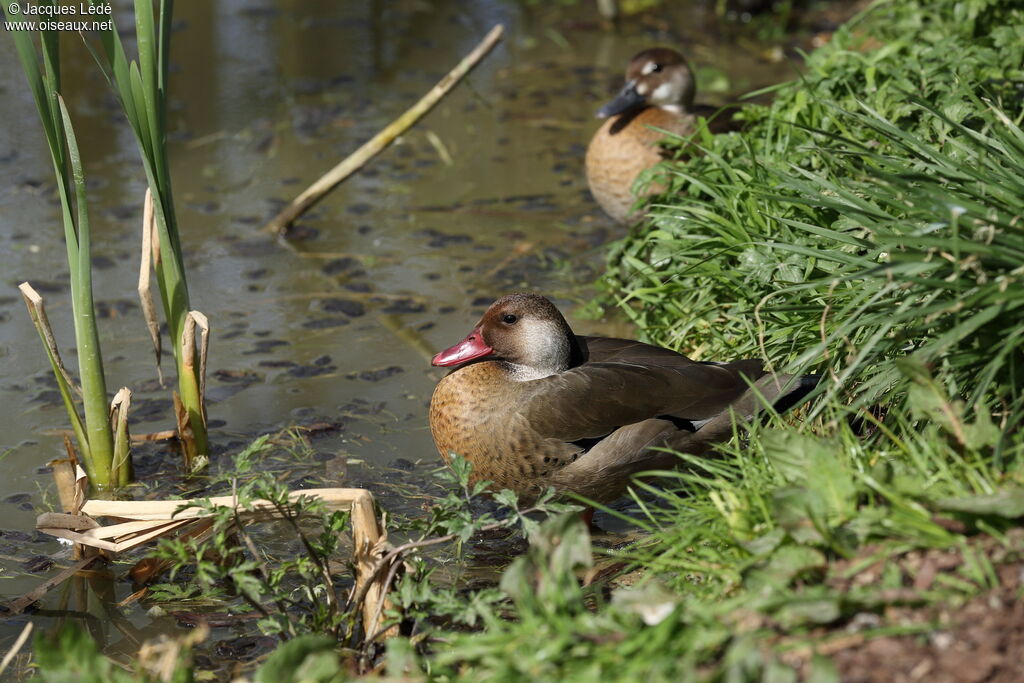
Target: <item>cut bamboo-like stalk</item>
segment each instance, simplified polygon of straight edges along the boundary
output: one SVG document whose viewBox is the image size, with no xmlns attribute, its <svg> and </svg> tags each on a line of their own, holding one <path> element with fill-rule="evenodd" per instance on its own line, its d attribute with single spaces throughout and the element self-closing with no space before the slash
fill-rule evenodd
<svg viewBox="0 0 1024 683">
<path fill-rule="evenodd" d="M 82 396 L 82 390 L 76 383 L 66 368 L 59 352 L 54 335 L 45 310 L 45 306 L 41 295 L 27 282 L 23 282 L 18 286 L 25 302 L 32 320 L 44 343 L 51 361 L 55 366 L 60 375 L 66 383 L 78 396 Z"/>
<path fill-rule="evenodd" d="M 115 396 L 110 407 L 110 415 L 112 431 L 114 436 L 114 452 L 111 470 L 111 481 L 120 486 L 126 485 L 133 479 L 133 466 L 131 456 L 131 439 L 128 424 L 128 414 L 130 409 L 132 393 L 127 387 L 122 387 Z"/>
<path fill-rule="evenodd" d="M 19 289 L 27 306 L 30 316 L 43 344 L 49 360 L 79 448 L 81 453 L 82 463 L 90 470 L 93 466 L 90 445 L 84 424 L 75 404 L 72 391 L 82 397 L 82 389 L 76 385 L 65 367 L 46 313 L 43 299 L 27 281 L 19 284 Z M 78 460 L 73 454 L 74 448 L 70 447 L 69 454 L 72 458 Z"/>
<path fill-rule="evenodd" d="M 77 517 L 81 507 L 87 499 L 88 478 L 78 463 L 78 458 L 73 444 L 68 436 L 64 435 L 63 440 L 68 457 L 64 459 L 57 459 L 48 463 L 51 467 L 63 511 L 70 517 Z M 73 559 L 81 559 L 85 554 L 85 547 L 76 543 L 71 550 Z"/>
<path fill-rule="evenodd" d="M 142 243 L 139 278 L 137 287 L 141 306 L 154 349 L 159 381 L 162 387 L 165 381 L 162 374 L 161 359 L 162 345 L 157 315 L 151 289 L 151 275 L 159 260 L 159 240 L 155 221 L 152 194 L 151 190 L 147 188 L 144 200 Z"/>
<path fill-rule="evenodd" d="M 66 513 L 72 515 L 77 515 L 86 498 L 85 484 L 85 477 L 78 477 L 81 470 L 77 465 L 70 440 L 65 437 L 65 445 L 69 450 L 69 457 L 50 461 L 48 464 L 52 470 L 62 510 Z"/>
<path fill-rule="evenodd" d="M 205 466 L 205 460 L 207 447 L 207 443 L 198 443 L 196 437 L 197 433 L 206 434 L 205 389 L 207 359 L 209 340 L 209 321 L 203 313 L 193 310 L 186 315 L 180 341 L 179 353 L 183 361 L 179 383 L 179 387 L 183 393 L 188 392 L 188 396 L 174 394 L 175 412 L 187 473 Z M 188 406 L 197 407 L 190 410 Z M 197 329 L 199 336 L 197 345 Z"/>
<path fill-rule="evenodd" d="M 198 354 L 200 366 L 198 371 L 200 404 L 202 411 L 203 423 L 206 424 L 207 420 L 205 408 L 205 389 L 208 353 L 210 327 L 207 316 L 199 311 L 195 310 L 189 312 L 186 319 L 184 336 L 192 346 L 192 353 L 186 356 L 186 368 L 191 365 L 188 359 L 194 359 L 195 329 L 200 329 L 200 341 L 198 349 Z"/>
<path fill-rule="evenodd" d="M 368 638 L 377 632 L 380 617 L 386 609 L 394 608 L 392 604 L 387 598 L 383 583 L 386 579 L 386 572 L 375 573 L 379 560 L 387 553 L 386 534 L 378 524 L 372 495 L 364 490 L 362 495 L 352 502 L 351 514 L 356 580 L 355 590 L 357 594 L 368 581 L 372 581 L 362 605 L 364 637 Z M 380 637 L 386 639 L 398 634 L 397 624 L 383 633 Z"/>
<path fill-rule="evenodd" d="M 305 190 L 266 225 L 264 230 L 278 234 L 283 234 L 291 223 L 319 201 L 339 184 L 387 147 L 397 138 L 427 113 L 497 44 L 503 33 L 503 26 L 497 25 L 487 35 L 467 56 L 412 107 Z"/>
<path fill-rule="evenodd" d="M 212 505 L 218 507 L 237 507 L 237 499 L 230 495 L 199 499 L 144 501 L 125 501 L 90 499 L 82 508 L 82 512 L 94 517 L 108 516 L 136 520 L 168 520 L 201 518 L 210 514 L 204 508 L 196 506 L 207 501 Z M 289 499 L 293 500 L 303 496 L 311 496 L 321 499 L 330 508 L 348 508 L 361 496 L 369 494 L 365 489 L 353 488 L 324 488 L 322 489 L 304 489 L 293 491 L 289 494 Z M 256 517 L 271 518 L 264 513 L 275 510 L 271 501 L 257 500 L 250 505 L 248 510 L 240 510 L 240 515 L 244 520 Z"/>
<path fill-rule="evenodd" d="M 193 472 L 193 462 L 197 455 L 194 445 L 195 440 L 188 411 L 177 391 L 172 391 L 173 406 L 177 428 L 176 433 L 183 456 L 185 473 Z"/>
</svg>

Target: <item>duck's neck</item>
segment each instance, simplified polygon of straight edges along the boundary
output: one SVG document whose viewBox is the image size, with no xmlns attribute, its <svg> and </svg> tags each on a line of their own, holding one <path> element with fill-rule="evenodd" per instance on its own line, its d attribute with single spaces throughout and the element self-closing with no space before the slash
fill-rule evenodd
<svg viewBox="0 0 1024 683">
<path fill-rule="evenodd" d="M 506 362 L 508 377 L 514 381 L 523 382 L 542 379 L 559 373 L 551 369 L 537 368 L 519 364 Z"/>
<path fill-rule="evenodd" d="M 511 361 L 504 361 L 507 374 L 514 381 L 531 381 L 559 374 L 579 365 L 585 361 L 584 351 L 577 336 L 565 325 L 565 335 L 555 338 L 560 341 L 554 341 L 555 348 L 549 348 L 549 353 L 544 361 L 531 364 L 516 363 Z"/>
</svg>

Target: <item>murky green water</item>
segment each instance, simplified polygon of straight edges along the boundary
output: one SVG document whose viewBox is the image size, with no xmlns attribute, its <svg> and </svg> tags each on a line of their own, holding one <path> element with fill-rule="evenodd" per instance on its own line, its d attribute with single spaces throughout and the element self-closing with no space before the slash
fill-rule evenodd
<svg viewBox="0 0 1024 683">
<path fill-rule="evenodd" d="M 317 475 L 333 484 L 375 489 L 383 506 L 413 512 L 419 504 L 388 493 L 421 480 L 436 458 L 426 425 L 426 404 L 440 374 L 423 355 L 461 339 L 490 300 L 513 289 L 539 289 L 567 306 L 584 298 L 601 260 L 600 245 L 620 233 L 591 202 L 582 173 L 582 152 L 597 123 L 592 114 L 616 86 L 627 57 L 653 43 L 681 46 L 697 67 L 705 103 L 791 77 L 793 66 L 762 59 L 767 50 L 746 35 L 721 36 L 707 7 L 674 2 L 660 17 L 629 21 L 619 33 L 604 32 L 590 2 L 566 8 L 508 2 L 337 2 L 326 0 L 177 2 L 171 86 L 172 171 L 194 307 L 208 314 L 213 328 L 210 367 L 212 438 L 220 464 L 256 434 L 294 424 L 341 420 L 341 431 L 314 441 L 325 461 Z M 65 419 L 40 346 L 15 286 L 28 279 L 43 295 L 65 353 L 72 339 L 64 250 L 49 162 L 38 120 L 8 37 L 1 39 L 0 76 L 0 273 L 0 458 L 0 576 L 3 595 L 20 596 L 49 573 L 24 574 L 25 559 L 40 555 L 65 561 L 65 549 L 33 531 L 35 516 L 53 503 L 45 462 L 60 455 Z M 67 35 L 64 80 L 88 175 L 94 235 L 95 280 L 110 390 L 125 384 L 136 391 L 134 433 L 172 428 L 169 390 L 160 390 L 135 292 L 144 183 L 131 134 L 98 71 L 74 35 Z M 497 22 L 508 28 L 504 42 L 418 126 L 301 220 L 299 237 L 286 244 L 269 238 L 259 229 L 275 210 L 402 112 L 456 63 Z M 139 474 L 175 486 L 178 461 L 156 447 L 144 450 Z M 149 618 L 138 605 L 125 611 L 133 630 L 174 629 L 174 620 Z M 6 651 L 27 618 L 46 628 L 49 616 L 0 620 L 0 651 Z M 101 625 L 111 651 L 131 652 L 135 638 Z M 131 591 L 127 581 L 112 585 L 118 599 Z M 578 331 L 592 331 L 601 323 L 576 321 Z"/>
</svg>

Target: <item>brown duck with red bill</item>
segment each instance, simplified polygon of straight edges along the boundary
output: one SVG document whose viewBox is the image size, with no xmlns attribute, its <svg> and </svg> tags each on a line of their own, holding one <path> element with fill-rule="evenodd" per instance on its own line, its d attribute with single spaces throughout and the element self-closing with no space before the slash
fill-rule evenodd
<svg viewBox="0 0 1024 683">
<path fill-rule="evenodd" d="M 433 365 L 457 368 L 439 382 L 431 398 L 429 421 L 435 444 L 446 463 L 454 453 L 471 461 L 473 480 L 490 480 L 494 490 L 512 489 L 527 501 L 549 486 L 604 503 L 622 496 L 635 473 L 674 467 L 680 460 L 662 447 L 698 455 L 732 436 L 734 419 L 750 419 L 767 404 L 782 408 L 804 396 L 817 383 L 817 376 L 795 377 L 765 373 L 760 360 L 742 360 L 729 363 L 697 362 L 671 350 L 628 340 L 575 335 L 561 313 L 546 297 L 519 292 L 501 298 L 491 305 L 466 339 L 434 356 Z"/>
</svg>

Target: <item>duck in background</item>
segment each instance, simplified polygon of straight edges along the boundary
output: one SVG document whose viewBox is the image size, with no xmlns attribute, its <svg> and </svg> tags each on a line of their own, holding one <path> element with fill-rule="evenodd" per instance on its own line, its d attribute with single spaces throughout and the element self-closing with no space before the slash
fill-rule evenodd
<svg viewBox="0 0 1024 683">
<path fill-rule="evenodd" d="M 619 223 L 634 222 L 641 215 L 630 211 L 636 199 L 632 192 L 634 181 L 641 172 L 655 165 L 663 158 L 659 144 L 666 132 L 685 137 L 697 131 L 697 117 L 713 114 L 716 109 L 694 105 L 696 87 L 694 75 L 689 65 L 680 53 L 669 48 L 659 47 L 642 51 L 631 59 L 626 71 L 626 83 L 616 97 L 597 112 L 597 117 L 607 119 L 590 141 L 585 158 L 586 174 L 591 193 L 605 212 Z M 736 128 L 728 116 L 709 118 L 709 125 L 714 133 Z"/>
<path fill-rule="evenodd" d="M 550 486 L 603 503 L 621 497 L 636 472 L 673 468 L 681 461 L 663 448 L 699 455 L 732 436 L 734 421 L 750 420 L 767 404 L 781 411 L 807 394 L 817 383 L 819 377 L 776 375 L 765 371 L 760 360 L 742 360 L 728 363 L 696 362 L 677 352 L 635 341 L 575 335 L 557 308 L 544 296 L 517 292 L 495 301 L 464 340 L 434 356 L 432 365 L 457 368 L 439 382 L 430 401 L 429 422 L 435 445 L 446 463 L 453 452 L 472 462 L 472 480 L 490 480 L 494 490 L 513 489 L 527 502 Z"/>
</svg>

